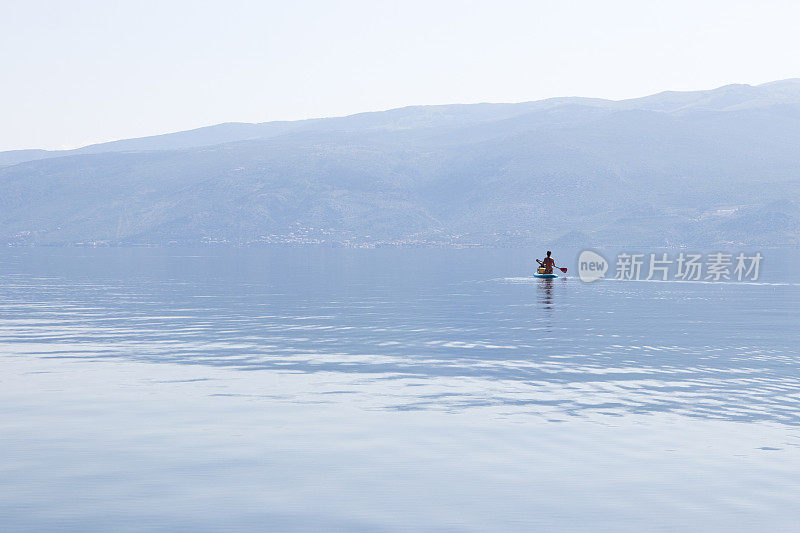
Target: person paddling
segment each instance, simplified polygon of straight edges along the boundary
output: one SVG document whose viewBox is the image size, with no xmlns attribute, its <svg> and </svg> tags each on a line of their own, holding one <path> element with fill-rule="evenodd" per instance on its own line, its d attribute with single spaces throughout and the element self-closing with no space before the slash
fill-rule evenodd
<svg viewBox="0 0 800 533">
<path fill-rule="evenodd" d="M 540 261 L 536 259 L 537 263 L 544 269 L 543 274 L 553 274 L 553 270 L 555 266 L 555 262 L 551 255 L 551 251 L 547 251 L 544 261 Z"/>
</svg>

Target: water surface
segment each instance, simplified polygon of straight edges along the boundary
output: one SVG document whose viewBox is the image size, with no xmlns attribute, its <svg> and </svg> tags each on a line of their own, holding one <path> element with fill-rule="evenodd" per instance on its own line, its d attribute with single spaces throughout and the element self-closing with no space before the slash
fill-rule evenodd
<svg viewBox="0 0 800 533">
<path fill-rule="evenodd" d="M 800 518 L 800 506 L 793 497 L 800 488 L 800 335 L 796 332 L 800 317 L 800 253 L 767 250 L 761 279 L 755 283 L 599 282 L 587 284 L 571 277 L 547 281 L 530 278 L 532 251 L 521 250 L 198 249 L 7 249 L 0 257 L 0 522 L 8 529 L 210 529 L 476 531 L 696 529 L 735 530 L 788 527 Z"/>
</svg>

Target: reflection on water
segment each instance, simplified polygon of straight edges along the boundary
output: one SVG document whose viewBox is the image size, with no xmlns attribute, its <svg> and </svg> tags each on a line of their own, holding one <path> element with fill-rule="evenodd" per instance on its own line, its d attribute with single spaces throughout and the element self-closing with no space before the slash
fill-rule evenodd
<svg viewBox="0 0 800 533">
<path fill-rule="evenodd" d="M 422 250 L 111 250 L 13 250 L 0 260 L 0 361 L 17 382 L 36 379 L 48 385 L 23 386 L 6 400 L 17 427 L 47 414 L 51 394 L 96 394 L 112 402 L 130 392 L 142 409 L 153 405 L 147 424 L 163 422 L 166 432 L 195 431 L 193 410 L 213 413 L 227 402 L 247 402 L 214 418 L 214 430 L 238 434 L 230 416 L 251 420 L 286 412 L 291 418 L 262 422 L 261 444 L 292 431 L 316 431 L 312 439 L 328 452 L 375 440 L 374 425 L 409 428 L 434 416 L 473 417 L 437 419 L 433 426 L 448 426 L 448 434 L 431 434 L 444 454 L 456 441 L 468 447 L 476 427 L 500 435 L 507 430 L 498 420 L 519 420 L 542 436 L 559 431 L 535 424 L 572 423 L 570 436 L 552 434 L 563 452 L 611 435 L 594 433 L 607 424 L 636 426 L 644 415 L 693 423 L 768 423 L 790 428 L 800 424 L 800 286 L 788 275 L 763 280 L 770 285 L 595 282 L 589 285 L 572 278 L 540 279 L 513 276 L 530 271 L 530 256 L 522 252 Z M 105 387 L 95 376 L 119 368 L 149 376 L 135 383 Z M 179 419 L 171 420 L 162 403 L 180 405 L 181 398 L 161 398 L 173 389 L 192 399 Z M 498 449 L 517 466 L 531 449 L 493 442 L 483 444 Z M 750 438 L 763 453 L 789 445 Z M 346 437 L 325 423 L 332 417 L 358 437 Z M 212 452 L 224 455 L 239 445 L 226 442 Z M 78 368 L 82 373 L 64 383 L 57 376 Z M 483 530 L 490 525 L 469 522 L 455 528 Z M 405 443 L 408 433 L 398 428 L 393 441 Z M 484 472 L 483 459 L 474 458 L 474 473 Z M 100 409 L 94 399 L 77 410 Z M 409 457 L 402 459 L 412 470 L 421 466 Z M 19 442 L 30 448 L 31 429 Z M 287 448 L 305 446 L 306 434 Z M 325 526 L 349 524 L 328 518 Z M 284 525 L 298 527 L 295 514 Z M 383 517 L 369 527 L 384 528 Z M 34 479 L 23 469 L 20 480 Z M 630 439 L 620 449 L 635 449 Z M 451 528 L 450 518 L 436 523 Z M 447 461 L 434 453 L 431 462 Z M 126 450 L 129 441 L 113 444 Z M 533 438 L 525 433 L 513 439 Z"/>
<path fill-rule="evenodd" d="M 539 279 L 539 292 L 540 296 L 539 301 L 540 305 L 545 309 L 552 310 L 553 308 L 553 287 L 554 279 Z"/>
</svg>

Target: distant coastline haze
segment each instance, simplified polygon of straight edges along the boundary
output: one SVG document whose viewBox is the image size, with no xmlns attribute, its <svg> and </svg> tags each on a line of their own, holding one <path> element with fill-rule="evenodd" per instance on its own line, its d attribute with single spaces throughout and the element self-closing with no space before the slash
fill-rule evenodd
<svg viewBox="0 0 800 533">
<path fill-rule="evenodd" d="M 100 246 L 202 244 L 218 245 L 431 246 L 511 246 L 548 244 L 553 247 L 620 246 L 656 247 L 797 246 L 800 242 L 800 151 L 800 79 L 788 79 L 755 86 L 740 84 L 693 92 L 663 92 L 644 98 L 616 101 L 582 98 L 560 98 L 526 103 L 415 106 L 343 117 L 289 122 L 229 123 L 171 134 L 93 145 L 70 151 L 0 151 L 0 243 L 11 245 L 87 245 Z"/>
</svg>

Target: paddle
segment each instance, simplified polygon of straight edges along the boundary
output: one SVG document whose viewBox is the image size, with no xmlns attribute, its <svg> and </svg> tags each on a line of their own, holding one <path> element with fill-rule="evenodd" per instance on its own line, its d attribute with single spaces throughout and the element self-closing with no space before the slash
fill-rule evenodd
<svg viewBox="0 0 800 533">
<path fill-rule="evenodd" d="M 565 266 L 564 268 L 555 266 L 553 267 L 556 268 L 560 270 L 564 273 L 567 273 L 567 269 Z M 537 259 L 536 258 L 537 264 L 538 262 L 540 266 L 544 267 L 543 263 Z"/>
</svg>

